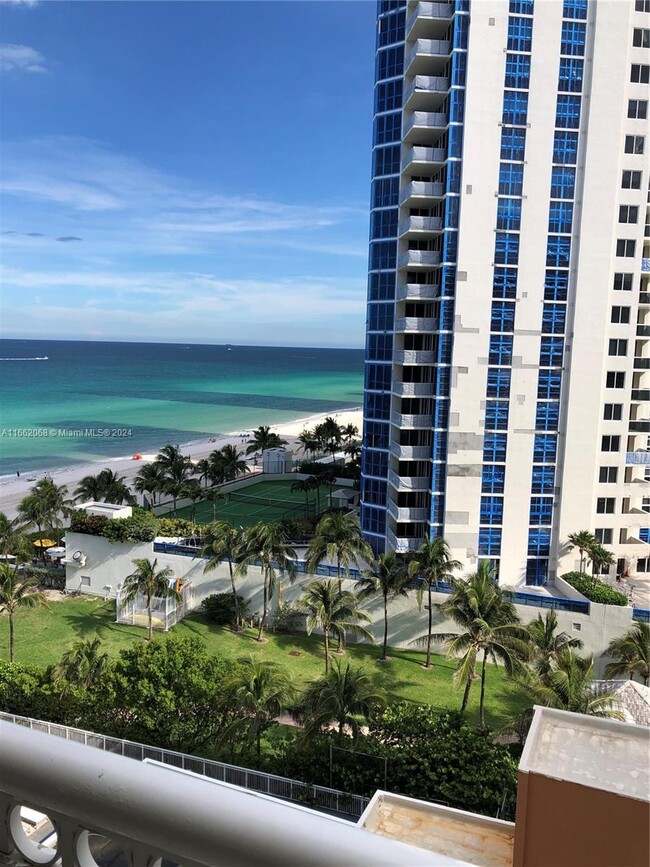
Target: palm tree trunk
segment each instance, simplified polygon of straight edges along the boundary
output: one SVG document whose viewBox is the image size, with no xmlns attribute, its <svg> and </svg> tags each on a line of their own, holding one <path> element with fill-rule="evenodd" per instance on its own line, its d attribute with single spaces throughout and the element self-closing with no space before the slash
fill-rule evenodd
<svg viewBox="0 0 650 867">
<path fill-rule="evenodd" d="M 148 602 L 148 640 L 151 641 L 153 636 L 153 629 L 152 612 L 150 600 Z"/>
<path fill-rule="evenodd" d="M 339 598 L 342 594 L 342 583 L 340 561 L 340 555 L 337 554 L 337 564 L 338 588 Z M 343 653 L 343 640 L 342 635 L 343 634 L 339 633 L 338 638 L 337 653 Z"/>
<path fill-rule="evenodd" d="M 483 729 L 485 726 L 485 715 L 484 708 L 485 690 L 486 674 L 487 654 L 487 650 L 483 650 L 483 656 L 481 678 L 481 684 L 479 708 L 479 715 L 480 725 Z"/>
<path fill-rule="evenodd" d="M 387 647 L 388 625 L 387 598 L 384 594 L 384 627 L 383 650 L 382 659 L 387 659 Z"/>
<path fill-rule="evenodd" d="M 238 629 L 240 625 L 240 618 L 238 598 L 235 584 L 233 575 L 232 560 L 229 559 L 229 571 L 232 590 L 234 603 L 235 615 L 235 624 Z"/>
<path fill-rule="evenodd" d="M 472 678 L 471 674 L 468 678 L 466 683 L 461 706 L 461 713 L 465 713 L 467 708 L 469 699 L 472 682 Z"/>
<path fill-rule="evenodd" d="M 264 566 L 263 600 L 263 612 L 259 627 L 257 640 L 261 642 L 265 622 L 267 613 L 268 601 L 268 594 L 267 571 L 266 566 Z"/>
<path fill-rule="evenodd" d="M 258 763 L 261 757 L 261 731 L 258 726 L 256 734 L 256 747 Z"/>
<path fill-rule="evenodd" d="M 427 638 L 426 659 L 425 668 L 431 668 L 431 652 L 432 630 L 432 607 L 431 584 L 429 581 L 428 586 L 428 633 Z"/>
<path fill-rule="evenodd" d="M 9 610 L 9 647 L 10 663 L 14 663 L 14 628 L 13 611 Z"/>
<path fill-rule="evenodd" d="M 324 629 L 325 654 L 325 673 L 328 674 L 329 672 L 329 627 Z"/>
</svg>

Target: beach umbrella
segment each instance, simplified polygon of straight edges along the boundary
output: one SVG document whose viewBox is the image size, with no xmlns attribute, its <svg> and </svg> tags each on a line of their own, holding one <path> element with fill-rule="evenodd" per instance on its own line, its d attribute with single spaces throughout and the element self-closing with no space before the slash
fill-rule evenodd
<svg viewBox="0 0 650 867">
<path fill-rule="evenodd" d="M 40 548 L 48 548 L 52 547 L 56 545 L 56 541 L 49 539 L 46 538 L 42 539 L 34 540 L 33 545 Z"/>
<path fill-rule="evenodd" d="M 138 452 L 136 452 L 135 454 L 134 452 L 132 459 L 135 460 L 141 460 L 142 458 L 142 454 Z"/>
<path fill-rule="evenodd" d="M 12 561 L 16 559 L 16 556 L 11 554 L 0 554 L 0 561 Z"/>
<path fill-rule="evenodd" d="M 56 547 L 51 547 L 46 550 L 46 553 L 51 557 L 55 559 L 59 559 L 65 557 L 66 550 L 65 547 L 59 546 L 54 546 Z"/>
</svg>

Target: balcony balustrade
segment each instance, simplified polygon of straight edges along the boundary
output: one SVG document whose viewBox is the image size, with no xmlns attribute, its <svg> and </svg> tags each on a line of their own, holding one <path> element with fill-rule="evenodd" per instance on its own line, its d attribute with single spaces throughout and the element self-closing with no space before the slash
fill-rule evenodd
<svg viewBox="0 0 650 867">
<path fill-rule="evenodd" d="M 450 79 L 444 76 L 433 76 L 417 75 L 407 87 L 404 96 L 403 107 L 408 110 L 422 110 L 435 111 L 443 102 L 450 90 Z"/>
<path fill-rule="evenodd" d="M 431 364 L 435 363 L 437 353 L 433 350 L 394 350 L 393 355 L 393 362 L 404 364 Z"/>
<path fill-rule="evenodd" d="M 627 452 L 626 455 L 626 465 L 650 465 L 650 450 L 637 450 L 639 451 Z"/>
<path fill-rule="evenodd" d="M 644 272 L 650 272 L 650 258 L 642 258 L 641 263 L 641 271 Z"/>
<path fill-rule="evenodd" d="M 641 291 L 639 294 L 639 302 L 640 306 L 650 306 L 650 292 L 645 292 Z"/>
<path fill-rule="evenodd" d="M 650 389 L 632 389 L 631 393 L 631 397 L 632 401 L 639 402 L 643 402 L 650 401 Z"/>
<path fill-rule="evenodd" d="M 438 266 L 441 262 L 442 256 L 441 252 L 437 251 L 421 250 L 406 250 L 398 256 L 398 268 L 401 270 L 415 270 L 426 269 Z"/>
<path fill-rule="evenodd" d="M 427 477 L 400 476 L 397 472 L 389 469 L 388 481 L 395 489 L 408 491 L 413 490 L 428 491 L 431 484 L 431 479 Z"/>
<path fill-rule="evenodd" d="M 638 324 L 636 327 L 636 335 L 640 337 L 650 337 L 650 325 L 642 324 Z"/>
<path fill-rule="evenodd" d="M 403 130 L 403 140 L 405 144 L 417 139 L 419 143 L 434 142 L 438 140 L 448 125 L 449 121 L 448 113 L 443 112 L 413 111 L 405 120 Z"/>
<path fill-rule="evenodd" d="M 414 145 L 406 153 L 402 161 L 401 168 L 403 172 L 408 170 L 414 173 L 432 173 L 433 170 L 438 171 L 447 160 L 447 152 L 445 148 L 429 147 Z"/>
<path fill-rule="evenodd" d="M 422 522 L 427 520 L 429 516 L 429 509 L 425 507 L 409 507 L 411 506 L 400 507 L 392 501 L 389 501 L 388 508 L 388 512 L 396 521 L 403 522 Z"/>
<path fill-rule="evenodd" d="M 415 538 L 411 538 L 397 537 L 394 532 L 389 529 L 387 531 L 387 540 L 390 548 L 398 553 L 403 553 L 411 551 L 417 551 L 422 542 L 421 537 Z"/>
<path fill-rule="evenodd" d="M 431 458 L 432 450 L 432 446 L 424 446 L 402 445 L 395 442 L 391 442 L 390 450 L 392 455 L 402 460 L 427 460 Z"/>
<path fill-rule="evenodd" d="M 434 331 L 438 326 L 438 322 L 435 318 L 415 317 L 406 317 L 395 320 L 394 327 L 394 332 L 404 332 L 425 333 Z"/>
<path fill-rule="evenodd" d="M 640 420 L 633 420 L 629 422 L 629 431 L 633 433 L 650 433 L 650 419 L 642 419 Z"/>
<path fill-rule="evenodd" d="M 643 370 L 650 369 L 650 357 L 634 357 L 634 369 Z"/>
<path fill-rule="evenodd" d="M 449 60 L 452 50 L 452 45 L 450 41 L 437 39 L 418 38 L 406 53 L 404 65 L 405 74 L 410 75 L 424 74 L 429 75 L 435 75 L 443 71 Z"/>
<path fill-rule="evenodd" d="M 438 217 L 415 216 L 411 216 L 400 222 L 398 230 L 399 237 L 416 238 L 436 232 L 441 232 L 443 229 L 443 223 L 442 218 Z"/>
<path fill-rule="evenodd" d="M 443 199 L 445 195 L 445 188 L 443 183 L 437 182 L 417 181 L 413 181 L 404 187 L 400 194 L 400 204 L 404 205 L 428 207 L 437 203 Z"/>
<path fill-rule="evenodd" d="M 396 288 L 396 300 L 431 300 L 437 298 L 440 294 L 440 285 L 410 283 L 398 285 Z"/>
<path fill-rule="evenodd" d="M 434 384 L 428 383 L 398 382 L 394 381 L 392 387 L 392 393 L 397 396 L 404 397 L 421 397 L 432 396 L 434 389 Z"/>
<path fill-rule="evenodd" d="M 454 13 L 454 8 L 451 4 L 435 2 L 419 2 L 406 22 L 406 34 L 407 38 L 431 33 L 436 26 L 440 33 L 445 32 Z"/>
</svg>

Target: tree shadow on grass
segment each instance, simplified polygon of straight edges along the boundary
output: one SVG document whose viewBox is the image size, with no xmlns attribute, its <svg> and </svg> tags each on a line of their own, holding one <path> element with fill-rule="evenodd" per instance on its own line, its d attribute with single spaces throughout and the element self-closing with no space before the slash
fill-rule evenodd
<svg viewBox="0 0 650 867">
<path fill-rule="evenodd" d="M 67 612 L 62 615 L 62 620 L 67 623 L 76 636 L 82 639 L 95 636 L 104 639 L 109 632 L 125 633 L 124 627 L 115 622 L 115 600 L 107 600 L 100 604 L 89 608 L 85 611 Z"/>
</svg>

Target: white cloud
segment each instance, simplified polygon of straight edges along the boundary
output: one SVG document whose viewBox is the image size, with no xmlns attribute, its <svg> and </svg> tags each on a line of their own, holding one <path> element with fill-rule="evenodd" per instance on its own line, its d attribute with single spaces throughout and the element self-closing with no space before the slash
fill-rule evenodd
<svg viewBox="0 0 650 867">
<path fill-rule="evenodd" d="M 0 3 L 4 3 L 8 5 L 20 5 L 30 7 L 36 6 L 40 0 L 0 0 Z"/>
<path fill-rule="evenodd" d="M 45 65 L 46 62 L 44 56 L 37 50 L 28 46 L 15 44 L 0 44 L 0 71 L 7 72 L 16 70 L 33 73 L 45 73 L 48 71 Z"/>
</svg>

